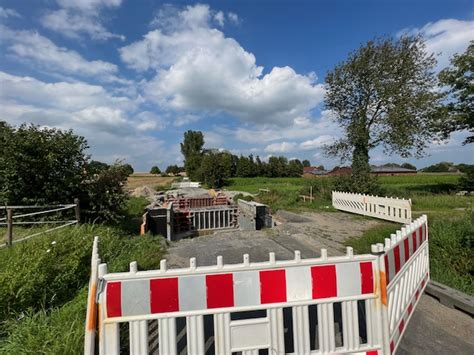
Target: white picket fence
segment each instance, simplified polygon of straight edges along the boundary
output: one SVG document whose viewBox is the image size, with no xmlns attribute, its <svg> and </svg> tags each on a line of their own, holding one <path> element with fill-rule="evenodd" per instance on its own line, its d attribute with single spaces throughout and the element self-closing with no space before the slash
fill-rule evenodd
<svg viewBox="0 0 474 355">
<path fill-rule="evenodd" d="M 406 224 L 412 222 L 411 207 L 411 199 L 407 200 L 389 197 L 383 197 L 368 195 L 334 191 L 332 193 L 332 203 L 334 208 L 344 211 L 353 213 L 382 219 Z"/>
<path fill-rule="evenodd" d="M 396 350 L 408 322 L 429 278 L 427 218 L 423 216 L 400 231 L 385 243 L 371 246 L 373 254 L 355 255 L 349 246 L 345 256 L 329 257 L 323 248 L 319 259 L 303 259 L 297 250 L 293 260 L 276 261 L 274 253 L 270 253 L 268 262 L 252 263 L 245 254 L 241 264 L 225 264 L 219 255 L 215 266 L 198 267 L 195 258 L 191 258 L 189 268 L 168 270 L 166 260 L 161 260 L 160 270 L 138 271 L 136 262 L 131 262 L 129 272 L 109 273 L 106 264 L 98 264 L 99 257 L 96 240 L 94 244 L 90 294 L 86 330 L 85 354 L 94 354 L 94 340 L 90 333 L 95 327 L 94 311 L 98 320 L 99 354 L 117 354 L 128 345 L 120 343 L 120 331 L 129 332 L 129 350 L 131 354 L 147 354 L 151 352 L 149 330 L 158 327 L 158 354 L 204 354 L 213 349 L 216 355 L 240 352 L 244 355 L 257 355 L 260 349 L 267 349 L 269 354 L 335 354 L 350 353 L 391 354 Z M 95 291 L 93 285 L 97 285 L 97 297 L 92 297 Z M 90 303 L 97 300 L 98 307 Z"/>
</svg>

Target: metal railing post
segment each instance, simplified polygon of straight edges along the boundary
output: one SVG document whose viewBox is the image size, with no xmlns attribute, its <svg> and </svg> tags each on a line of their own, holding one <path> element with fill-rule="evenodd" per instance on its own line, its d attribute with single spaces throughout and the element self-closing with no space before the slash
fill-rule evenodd
<svg viewBox="0 0 474 355">
<path fill-rule="evenodd" d="M 80 217 L 80 202 L 78 198 L 76 198 L 74 199 L 75 209 L 75 217 L 76 219 L 78 224 L 79 224 L 81 220 Z"/>
<path fill-rule="evenodd" d="M 9 248 L 10 247 L 12 246 L 13 232 L 13 210 L 12 208 L 8 208 L 7 211 L 7 223 L 6 240 L 6 244 Z"/>
</svg>

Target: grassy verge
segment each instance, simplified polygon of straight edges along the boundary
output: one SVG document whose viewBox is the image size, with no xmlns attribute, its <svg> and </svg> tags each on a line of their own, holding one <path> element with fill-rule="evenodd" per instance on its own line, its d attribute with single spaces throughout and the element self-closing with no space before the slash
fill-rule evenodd
<svg viewBox="0 0 474 355">
<path fill-rule="evenodd" d="M 256 200 L 270 206 L 274 212 L 280 209 L 295 210 L 303 209 L 312 210 L 319 210 L 336 211 L 332 208 L 331 199 L 331 179 L 325 178 L 270 178 L 258 177 L 256 178 L 234 178 L 229 180 L 226 188 L 232 190 L 243 191 L 257 194 Z M 308 201 L 304 202 L 300 195 L 310 195 L 310 187 L 312 187 L 314 199 L 311 203 Z M 259 189 L 266 189 L 270 192 L 263 192 Z"/>
<path fill-rule="evenodd" d="M 0 326 L 0 353 L 17 354 L 69 354 L 82 353 L 86 303 L 87 285 L 90 272 L 90 258 L 93 238 L 96 234 L 100 237 L 99 252 L 101 259 L 108 264 L 108 268 L 110 272 L 128 271 L 130 261 L 137 261 L 139 269 L 157 269 L 164 251 L 161 246 L 161 237 L 145 236 L 135 236 L 119 226 L 95 225 L 81 225 L 66 228 L 19 243 L 8 249 L 0 249 Z M 130 199 L 125 221 L 141 213 L 144 201 L 140 199 Z"/>
</svg>

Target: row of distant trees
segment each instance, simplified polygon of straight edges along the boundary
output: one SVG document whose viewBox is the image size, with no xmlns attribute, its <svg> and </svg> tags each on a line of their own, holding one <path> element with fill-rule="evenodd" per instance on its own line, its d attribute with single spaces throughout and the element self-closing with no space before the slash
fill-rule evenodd
<svg viewBox="0 0 474 355">
<path fill-rule="evenodd" d="M 182 172 L 184 172 L 184 167 L 181 167 L 177 165 L 169 165 L 163 173 L 159 167 L 155 165 L 150 170 L 150 172 L 151 174 L 160 175 L 160 174 L 165 176 L 172 175 L 177 175 Z"/>
<path fill-rule="evenodd" d="M 184 135 L 184 139 L 181 145 L 181 151 L 184 157 L 184 168 L 187 174 L 191 179 L 200 181 L 212 187 L 221 187 L 227 178 L 236 177 L 254 177 L 258 176 L 275 177 L 294 177 L 303 175 L 303 166 L 311 166 L 308 160 L 301 161 L 297 159 L 288 160 L 285 156 L 270 157 L 267 162 L 261 160 L 259 156 L 254 157 L 253 155 L 245 156 L 242 155 L 238 156 L 226 151 L 221 151 L 214 149 L 204 149 L 204 137 L 201 131 L 196 131 L 188 130 Z"/>
</svg>

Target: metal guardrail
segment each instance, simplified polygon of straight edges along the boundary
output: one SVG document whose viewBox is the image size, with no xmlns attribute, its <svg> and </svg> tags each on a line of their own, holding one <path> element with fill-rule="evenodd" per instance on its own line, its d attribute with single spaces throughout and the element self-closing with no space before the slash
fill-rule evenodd
<svg viewBox="0 0 474 355">
<path fill-rule="evenodd" d="M 80 222 L 80 211 L 79 200 L 75 199 L 73 204 L 44 205 L 42 206 L 35 205 L 23 206 L 19 205 L 1 206 L 0 210 L 6 210 L 6 217 L 0 218 L 0 226 L 6 226 L 5 240 L 5 244 L 0 244 L 0 248 L 12 246 L 13 244 L 27 240 L 37 236 L 57 230 Z M 32 225 L 30 226 L 41 225 L 56 225 L 60 224 L 59 226 L 53 227 L 46 230 L 31 234 L 19 239 L 13 239 L 13 227 L 17 225 L 20 226 Z M 67 210 L 74 210 L 75 219 L 65 220 L 42 220 L 16 221 L 17 219 L 21 219 L 29 217 L 35 217 L 60 212 Z M 34 210 L 36 209 L 48 209 L 46 210 L 17 214 L 15 216 L 14 211 L 21 210 Z"/>
</svg>

